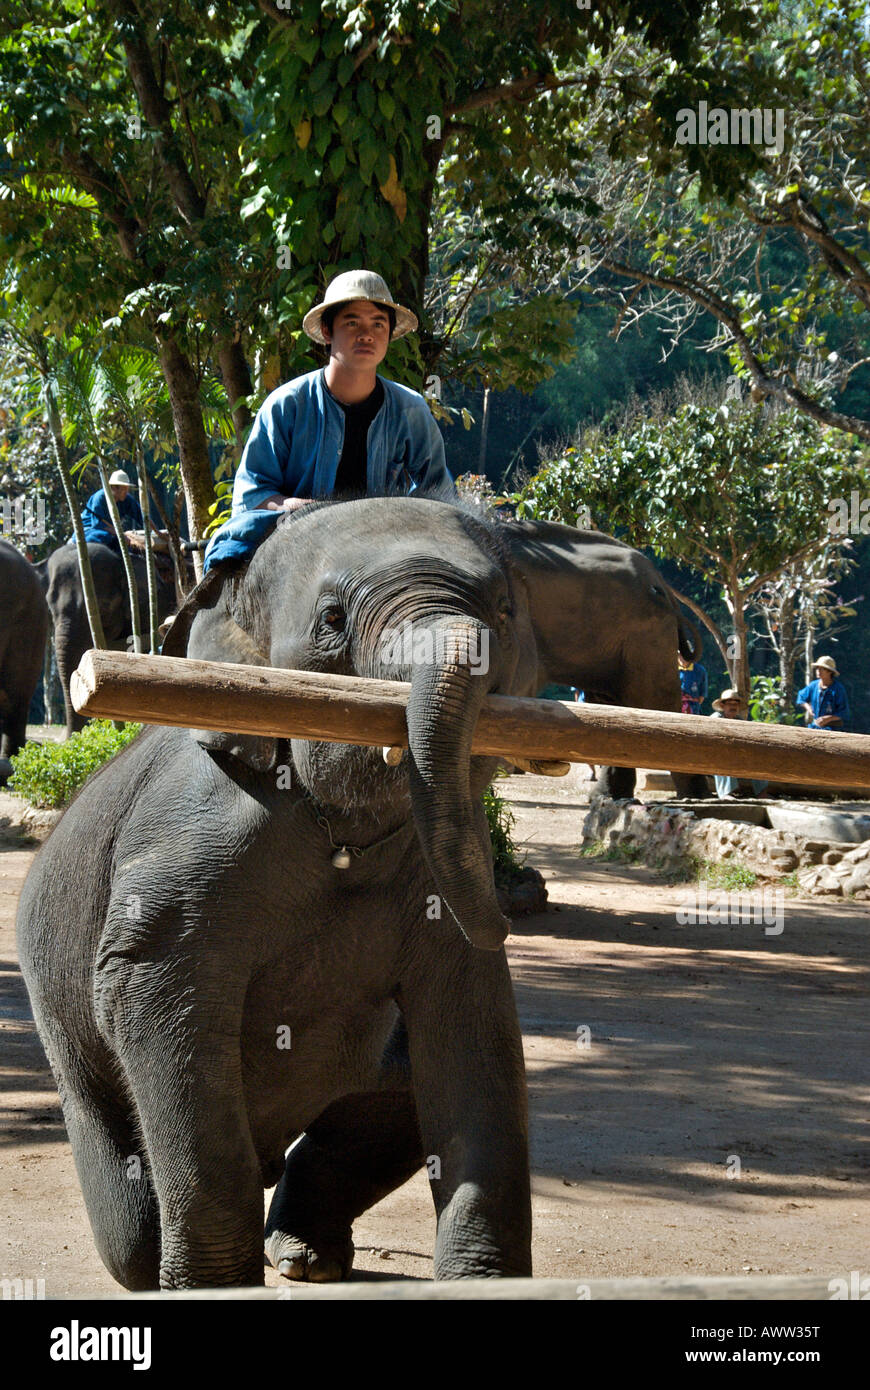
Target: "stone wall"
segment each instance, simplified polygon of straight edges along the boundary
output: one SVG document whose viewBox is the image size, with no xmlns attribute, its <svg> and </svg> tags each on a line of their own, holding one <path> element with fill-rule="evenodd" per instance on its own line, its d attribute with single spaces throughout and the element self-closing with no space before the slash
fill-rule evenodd
<svg viewBox="0 0 870 1390">
<path fill-rule="evenodd" d="M 595 797 L 583 824 L 583 847 L 598 843 L 638 851 L 643 862 L 658 870 L 676 873 L 689 870 L 693 859 L 720 862 L 737 861 L 764 879 L 776 879 L 797 871 L 797 883 L 802 893 L 847 896 L 870 901 L 870 840 L 854 846 L 840 842 L 826 841 L 736 821 L 698 818 L 691 810 L 669 808 L 666 802 L 646 805 Z"/>
</svg>

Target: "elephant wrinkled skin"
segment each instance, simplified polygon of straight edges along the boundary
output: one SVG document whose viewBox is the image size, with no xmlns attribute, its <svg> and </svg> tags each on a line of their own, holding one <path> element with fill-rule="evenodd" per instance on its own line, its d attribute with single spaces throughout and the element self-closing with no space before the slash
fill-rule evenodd
<svg viewBox="0 0 870 1390">
<path fill-rule="evenodd" d="M 370 498 L 316 503 L 288 515 L 243 569 L 211 572 L 183 607 L 166 645 L 169 654 L 409 681 L 409 749 L 397 766 L 386 766 L 380 748 L 151 728 L 86 784 L 38 855 L 22 894 L 19 917 L 20 962 L 55 1077 L 98 1250 L 115 1279 L 132 1289 L 259 1284 L 263 1278 L 263 1188 L 278 1182 L 265 1228 L 271 1263 L 290 1278 L 346 1277 L 352 1263 L 352 1221 L 426 1163 L 437 1217 L 434 1277 L 527 1276 L 532 1270 L 526 1098 L 521 1040 L 503 942 L 509 925 L 497 905 L 482 794 L 497 760 L 469 756 L 480 701 L 491 693 L 536 694 L 548 620 L 504 529 L 452 504 L 425 498 Z M 425 657 L 402 663 L 410 650 L 386 641 L 406 623 L 430 639 Z M 334 867 L 333 852 L 347 844 L 349 868 Z"/>
</svg>

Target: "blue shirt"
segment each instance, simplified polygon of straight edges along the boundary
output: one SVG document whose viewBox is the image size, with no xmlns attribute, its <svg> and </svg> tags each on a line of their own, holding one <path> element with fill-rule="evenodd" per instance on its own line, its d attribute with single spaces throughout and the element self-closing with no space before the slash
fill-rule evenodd
<svg viewBox="0 0 870 1390">
<path fill-rule="evenodd" d="M 689 669 L 679 669 L 681 692 L 700 708 L 707 696 L 708 690 L 708 681 L 706 669 L 701 663 L 694 663 Z"/>
<path fill-rule="evenodd" d="M 808 728 L 820 728 L 830 731 L 844 728 L 851 716 L 846 691 L 839 679 L 835 678 L 828 687 L 823 687 L 819 677 L 799 692 L 796 698 L 796 705 L 801 709 L 807 702 L 811 706 L 814 717 Z M 824 715 L 837 715 L 843 721 L 842 725 L 829 725 L 819 726 L 816 721 Z"/>
<path fill-rule="evenodd" d="M 89 498 L 82 510 L 82 520 L 86 542 L 92 542 L 105 544 L 120 554 L 120 547 L 114 529 L 105 490 L 101 488 Z M 132 489 L 123 500 L 117 504 L 124 530 L 144 529 L 144 521 L 138 500 Z"/>
<path fill-rule="evenodd" d="M 205 552 L 205 571 L 216 561 L 247 556 L 277 522 L 280 512 L 258 510 L 270 496 L 319 498 L 332 495 L 345 435 L 345 415 L 338 402 L 328 393 L 322 367 L 295 379 L 272 392 L 258 411 L 234 482 L 231 518 L 213 536 Z M 408 494 L 422 487 L 431 495 L 455 501 L 457 494 L 446 464 L 442 436 L 422 394 L 384 378 L 379 378 L 384 388 L 384 401 L 368 430 L 366 484 L 369 495 Z"/>
</svg>

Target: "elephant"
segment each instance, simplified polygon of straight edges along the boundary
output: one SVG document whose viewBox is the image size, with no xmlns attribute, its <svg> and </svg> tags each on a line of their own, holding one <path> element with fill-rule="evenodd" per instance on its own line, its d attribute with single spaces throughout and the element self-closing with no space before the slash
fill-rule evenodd
<svg viewBox="0 0 870 1390">
<path fill-rule="evenodd" d="M 85 651 L 93 645 L 85 607 L 76 547 L 70 542 L 55 550 L 45 562 L 47 597 L 53 624 L 56 659 L 65 702 L 67 736 L 81 729 L 87 721 L 73 709 L 69 692 L 70 677 Z M 126 577 L 120 556 L 108 546 L 93 542 L 87 545 L 107 647 L 116 650 L 126 650 L 131 621 Z M 133 554 L 132 559 L 137 581 L 140 617 L 144 630 L 148 623 L 148 599 L 145 561 L 141 555 Z M 158 617 L 162 620 L 174 611 L 176 601 L 174 587 L 166 584 L 157 574 Z"/>
<path fill-rule="evenodd" d="M 0 784 L 4 784 L 12 771 L 8 760 L 25 744 L 28 709 L 41 674 L 48 631 L 49 615 L 40 578 L 34 566 L 8 542 L 0 541 L 0 703 Z"/>
<path fill-rule="evenodd" d="M 369 746 L 151 727 L 86 783 L 38 853 L 24 886 L 18 913 L 19 955 L 36 1022 L 54 1074 L 97 1249 L 113 1277 L 130 1290 L 255 1285 L 263 1283 L 263 1191 L 277 1183 L 265 1225 L 265 1253 L 282 1276 L 317 1281 L 347 1278 L 353 1261 L 352 1224 L 363 1212 L 426 1165 L 437 1219 L 433 1270 L 437 1279 L 531 1275 L 531 1226 L 527 1106 L 521 1038 L 503 944 L 510 925 L 498 906 L 482 794 L 500 759 L 470 755 L 480 703 L 490 694 L 535 695 L 544 670 L 557 669 L 559 637 L 534 562 L 524 574 L 521 554 L 532 538 L 459 504 L 423 496 L 319 499 L 283 516 L 249 561 L 214 567 L 183 604 L 164 645 L 166 655 L 406 681 L 408 747 L 398 763 Z"/>
<path fill-rule="evenodd" d="M 680 712 L 680 690 L 676 662 L 677 649 L 690 661 L 701 657 L 701 641 L 695 626 L 681 614 L 666 582 L 645 555 L 602 532 L 581 530 L 551 522 L 511 520 L 503 524 L 502 533 L 526 585 L 538 656 L 537 690 L 551 684 L 571 685 L 584 690 L 588 701 L 655 710 Z M 632 768 L 604 767 L 599 777 L 599 794 L 630 798 L 634 795 L 635 772 Z M 671 773 L 680 796 L 705 797 L 708 791 L 704 776 Z"/>
</svg>

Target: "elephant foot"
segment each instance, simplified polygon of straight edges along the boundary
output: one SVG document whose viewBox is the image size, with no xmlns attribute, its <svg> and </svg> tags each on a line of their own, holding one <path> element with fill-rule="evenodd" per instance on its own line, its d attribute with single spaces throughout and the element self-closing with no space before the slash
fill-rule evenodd
<svg viewBox="0 0 870 1390">
<path fill-rule="evenodd" d="M 317 1246 L 285 1233 L 273 1232 L 265 1243 L 266 1254 L 271 1263 L 285 1279 L 296 1281 L 319 1282 L 338 1282 L 348 1278 L 352 1269 L 354 1254 L 354 1247 L 349 1235 L 346 1242 L 318 1242 Z"/>
</svg>

